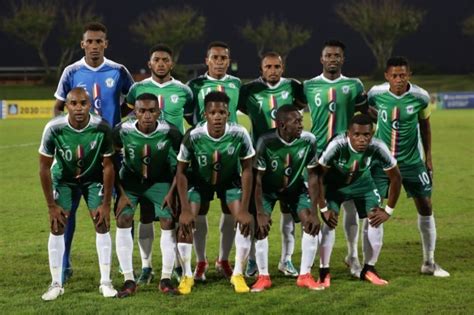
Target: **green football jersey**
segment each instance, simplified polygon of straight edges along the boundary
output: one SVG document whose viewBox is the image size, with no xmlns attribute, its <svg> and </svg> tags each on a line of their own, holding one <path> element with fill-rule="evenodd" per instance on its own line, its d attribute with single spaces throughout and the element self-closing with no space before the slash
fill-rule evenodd
<svg viewBox="0 0 474 315">
<path fill-rule="evenodd" d="M 265 133 L 260 137 L 257 146 L 256 158 L 254 162 L 254 167 L 260 171 L 265 172 L 262 178 L 262 187 L 264 192 L 269 193 L 296 192 L 304 186 L 304 182 L 303 171 L 307 168 L 312 168 L 317 166 L 317 160 L 316 139 L 314 135 L 308 132 L 303 131 L 300 138 L 294 140 L 290 143 L 288 143 L 280 137 L 277 130 L 273 130 Z"/>
<path fill-rule="evenodd" d="M 372 87 L 368 94 L 369 104 L 377 108 L 378 112 L 376 136 L 385 142 L 390 149 L 392 155 L 396 158 L 400 165 L 412 165 L 417 164 L 423 161 L 423 148 L 419 128 L 419 118 L 425 118 L 429 116 L 429 94 L 423 89 L 415 85 L 411 84 L 409 90 L 401 96 L 397 96 L 389 91 L 389 83 L 386 83 Z"/>
<path fill-rule="evenodd" d="M 231 75 L 226 75 L 220 79 L 211 78 L 207 73 L 188 82 L 187 84 L 191 90 L 193 95 L 193 101 L 192 110 L 185 113 L 187 115 L 192 115 L 194 126 L 200 122 L 204 121 L 204 110 L 205 108 L 204 99 L 207 94 L 212 91 L 218 91 L 225 92 L 230 99 L 229 106 L 229 114 L 230 112 L 229 122 L 237 122 L 237 109 L 239 94 L 241 83 L 240 79 Z"/>
<path fill-rule="evenodd" d="M 335 135 L 346 131 L 350 120 L 356 111 L 355 107 L 365 104 L 364 87 L 361 81 L 356 78 L 349 78 L 342 75 L 333 81 L 326 78 L 322 75 L 303 82 L 304 92 L 312 120 L 311 132 L 315 135 L 318 142 L 318 152 L 320 153 L 324 148 L 329 140 Z"/>
<path fill-rule="evenodd" d="M 184 113 L 189 112 L 192 108 L 192 93 L 188 86 L 187 86 L 180 81 L 173 79 L 170 81 L 161 84 L 155 81 L 150 77 L 134 84 L 127 95 L 127 103 L 133 107 L 138 96 L 144 93 L 149 93 L 154 94 L 157 96 L 160 108 L 162 113 L 160 118 L 177 127 L 182 134 L 184 134 Z"/>
<path fill-rule="evenodd" d="M 137 119 L 130 119 L 120 124 L 114 128 L 113 136 L 115 146 L 122 148 L 123 154 L 123 160 L 122 167 L 120 172 L 121 180 L 126 180 L 128 175 L 132 175 L 144 181 L 145 180 L 152 182 L 172 182 L 175 173 L 176 159 L 182 137 L 181 133 L 175 126 L 164 121 L 158 121 L 155 130 L 149 134 L 145 134 L 137 129 Z"/>
<path fill-rule="evenodd" d="M 328 185 L 333 189 L 337 189 L 344 193 L 351 194 L 363 193 L 371 189 L 373 181 L 370 172 L 370 168 L 375 161 L 379 162 L 383 169 L 387 170 L 396 166 L 397 162 L 391 155 L 386 145 L 380 140 L 376 138 L 372 139 L 366 151 L 362 152 L 358 152 L 352 148 L 348 137 L 346 133 L 335 136 L 327 145 L 319 159 L 319 165 L 331 168 L 325 178 Z"/>
<path fill-rule="evenodd" d="M 298 81 L 293 79 L 281 78 L 276 85 L 272 86 L 265 82 L 261 77 L 242 86 L 240 92 L 238 109 L 249 116 L 252 126 L 252 137 L 255 144 L 259 137 L 268 130 L 276 127 L 275 117 L 276 111 L 280 105 L 293 104 L 296 98 L 302 102 L 304 98 L 302 84 Z"/>
<path fill-rule="evenodd" d="M 235 123 L 227 123 L 224 135 L 217 140 L 209 135 L 206 122 L 203 122 L 187 132 L 182 142 L 178 156 L 178 161 L 191 163 L 192 173 L 192 181 L 200 185 L 209 185 L 218 186 L 223 188 L 228 186 L 236 179 L 240 178 L 240 160 L 244 160 L 253 157 L 255 154 L 249 134 L 244 127 Z"/>
<path fill-rule="evenodd" d="M 48 157 L 54 157 L 54 161 L 52 169 L 52 176 L 54 180 L 61 182 L 96 181 L 101 182 L 103 178 L 103 168 L 102 163 L 103 157 L 107 157 L 113 155 L 112 133 L 109 125 L 101 117 L 91 113 L 89 117 L 89 122 L 86 127 L 80 130 L 74 128 L 68 123 L 69 115 L 65 115 L 54 118 L 45 126 L 42 137 L 41 143 L 39 149 L 39 153 Z"/>
</svg>

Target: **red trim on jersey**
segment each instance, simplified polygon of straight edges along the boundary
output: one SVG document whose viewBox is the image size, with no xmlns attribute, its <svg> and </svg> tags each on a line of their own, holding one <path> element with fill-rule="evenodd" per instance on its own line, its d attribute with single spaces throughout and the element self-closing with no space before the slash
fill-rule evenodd
<svg viewBox="0 0 474 315">
<path fill-rule="evenodd" d="M 83 146 L 79 144 L 76 149 L 76 178 L 78 178 L 80 177 L 82 173 L 84 155 L 84 150 Z"/>
<path fill-rule="evenodd" d="M 331 139 L 334 135 L 336 130 L 336 114 L 335 109 L 334 107 L 334 111 L 329 110 L 328 125 L 328 135 L 327 140 Z M 328 106 L 336 102 L 336 89 L 332 87 L 328 89 Z"/>
<path fill-rule="evenodd" d="M 146 179 L 148 178 L 149 172 L 149 166 L 148 164 L 151 157 L 151 147 L 149 144 L 145 144 L 143 147 L 142 154 L 142 176 Z"/>
<path fill-rule="evenodd" d="M 291 165 L 291 156 L 288 152 L 285 158 L 284 172 L 283 181 L 283 187 L 286 188 L 287 188 L 289 182 L 289 178 L 290 176 L 286 174 L 286 169 L 290 167 Z"/>
<path fill-rule="evenodd" d="M 400 110 L 398 107 L 394 107 L 392 111 L 391 120 L 392 124 L 391 129 L 392 127 L 391 138 L 391 153 L 393 157 L 396 157 L 399 152 L 399 130 L 397 125 L 397 129 L 393 128 L 393 125 L 394 121 L 399 121 L 400 117 Z"/>
<path fill-rule="evenodd" d="M 272 95 L 269 100 L 270 115 L 272 112 L 274 108 L 276 110 L 278 105 L 277 104 L 277 100 L 275 96 L 273 95 Z M 271 128 L 276 128 L 276 121 L 272 118 L 274 117 L 270 117 Z"/>
<path fill-rule="evenodd" d="M 213 159 L 212 166 L 213 167 L 212 174 L 211 183 L 212 185 L 216 185 L 219 179 L 219 170 L 216 170 L 214 166 L 218 163 L 220 163 L 221 157 L 221 155 L 219 151 L 217 149 L 215 152 L 214 150 L 212 161 Z"/>
</svg>

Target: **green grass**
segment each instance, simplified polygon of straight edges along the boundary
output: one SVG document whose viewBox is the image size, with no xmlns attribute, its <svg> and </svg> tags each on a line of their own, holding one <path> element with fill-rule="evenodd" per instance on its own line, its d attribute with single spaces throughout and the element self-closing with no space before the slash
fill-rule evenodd
<svg viewBox="0 0 474 315">
<path fill-rule="evenodd" d="M 416 84 L 422 87 L 431 93 L 453 91 L 472 91 L 474 88 L 474 75 L 470 74 L 465 75 L 424 75 L 414 76 L 411 81 Z M 2 85 L 0 88 L 0 100 L 5 99 L 54 99 L 54 94 L 57 86 L 39 85 Z M 362 82 L 367 90 L 376 84 L 380 84 L 383 80 L 374 80 L 368 77 L 361 77 Z M 244 83 L 252 79 L 251 78 L 247 79 L 243 79 Z M 301 80 L 308 79 L 306 78 L 301 78 Z"/>
<path fill-rule="evenodd" d="M 45 120 L 8 120 L 0 121 L 0 217 L 0 258 L 0 308 L 2 313 L 152 313 L 197 313 L 201 314 L 244 313 L 404 313 L 408 314 L 431 313 L 450 313 L 461 314 L 474 313 L 474 272 L 472 265 L 474 254 L 474 197 L 472 188 L 474 183 L 474 111 L 464 110 L 434 111 L 432 118 L 435 181 L 433 201 L 438 231 L 436 260 L 452 274 L 449 279 L 439 279 L 418 274 L 422 258 L 419 232 L 416 226 L 416 211 L 411 201 L 402 196 L 394 216 L 385 226 L 384 246 L 377 266 L 379 271 L 391 283 L 386 287 L 377 287 L 351 278 L 342 261 L 346 251 L 342 228 L 338 227 L 331 267 L 333 281 L 330 289 L 319 292 L 313 292 L 295 287 L 295 280 L 282 277 L 276 270 L 280 252 L 279 214 L 276 210 L 270 240 L 270 269 L 274 286 L 269 290 L 260 294 L 236 295 L 227 281 L 218 277 L 213 267 L 208 270 L 208 284 L 197 284 L 190 296 L 167 297 L 157 291 L 156 284 L 142 288 L 134 297 L 122 300 L 105 299 L 98 294 L 99 275 L 95 245 L 95 234 L 86 210 L 82 204 L 78 213 L 78 222 L 73 249 L 74 276 L 65 287 L 65 295 L 56 301 L 48 303 L 43 302 L 40 297 L 50 282 L 47 251 L 47 241 L 49 233 L 47 210 L 39 182 L 37 150 Z M 208 258 L 213 262 L 218 253 L 218 221 L 220 212 L 215 202 L 209 214 Z M 124 281 L 119 274 L 115 251 L 113 257 L 113 282 L 117 288 Z M 159 267 L 161 259 L 159 253 L 159 233 L 157 233 L 154 249 L 154 266 Z M 298 227 L 297 244 L 293 260 L 297 266 L 301 255 Z M 134 265 L 137 272 L 140 267 L 138 251 L 135 245 Z M 313 267 L 314 276 L 318 271 Z"/>
</svg>

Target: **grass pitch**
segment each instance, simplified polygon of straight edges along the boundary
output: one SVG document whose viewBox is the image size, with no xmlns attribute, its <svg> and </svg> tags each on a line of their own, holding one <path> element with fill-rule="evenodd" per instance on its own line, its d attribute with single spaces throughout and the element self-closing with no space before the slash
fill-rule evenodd
<svg viewBox="0 0 474 315">
<path fill-rule="evenodd" d="M 272 289 L 259 294 L 236 295 L 229 283 L 216 274 L 213 263 L 218 253 L 218 223 L 220 212 L 217 202 L 213 203 L 209 215 L 208 256 L 210 264 L 207 284 L 197 284 L 189 296 L 168 297 L 158 292 L 156 279 L 150 286 L 142 287 L 135 296 L 122 300 L 104 298 L 98 293 L 99 274 L 95 244 L 95 233 L 83 201 L 78 211 L 77 225 L 72 256 L 75 276 L 65 285 L 65 295 L 53 302 L 42 302 L 41 295 L 48 287 L 50 280 L 47 251 L 47 242 L 49 231 L 47 210 L 38 176 L 38 147 L 45 120 L 16 121 L 10 120 L 0 121 L 0 232 L 0 307 L 1 313 L 178 313 L 220 314 L 249 313 L 403 313 L 407 314 L 436 313 L 474 314 L 474 272 L 472 267 L 474 255 L 474 197 L 473 193 L 474 175 L 474 111 L 468 110 L 434 111 L 432 116 L 433 152 L 435 171 L 433 203 L 438 231 L 436 259 L 451 274 L 451 278 L 443 279 L 420 275 L 419 271 L 422 259 L 420 236 L 416 225 L 416 211 L 412 201 L 402 195 L 394 215 L 385 225 L 384 245 L 377 267 L 381 275 L 390 281 L 389 286 L 380 288 L 351 278 L 342 262 L 346 249 L 342 228 L 337 227 L 337 236 L 331 264 L 332 286 L 327 290 L 313 292 L 296 287 L 294 279 L 284 277 L 276 270 L 280 252 L 279 211 L 275 210 L 273 216 L 274 221 L 270 239 L 270 270 L 273 282 Z M 115 287 L 119 288 L 124 280 L 118 272 L 118 263 L 114 251 L 112 276 Z M 157 230 L 154 246 L 154 267 L 160 267 L 159 234 Z M 297 226 L 297 241 L 293 261 L 298 267 L 300 259 L 300 228 Z M 134 265 L 136 272 L 140 270 L 138 247 L 135 243 Z M 317 268 L 313 268 L 313 275 L 317 276 Z M 114 240 L 115 223 L 111 232 Z"/>
</svg>

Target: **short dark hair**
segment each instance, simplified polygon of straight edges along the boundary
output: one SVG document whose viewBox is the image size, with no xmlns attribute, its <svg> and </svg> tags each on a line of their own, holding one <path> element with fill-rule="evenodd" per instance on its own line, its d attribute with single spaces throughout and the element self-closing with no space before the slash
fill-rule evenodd
<svg viewBox="0 0 474 315">
<path fill-rule="evenodd" d="M 325 41 L 321 50 L 321 51 L 325 49 L 323 48 L 330 47 L 337 47 L 341 48 L 344 53 L 346 48 L 345 44 L 338 40 L 332 39 L 330 40 Z"/>
<path fill-rule="evenodd" d="M 212 102 L 221 102 L 226 104 L 226 108 L 227 107 L 230 101 L 230 99 L 226 93 L 219 91 L 212 91 L 206 95 L 204 99 L 205 107 L 206 109 L 208 105 L 208 104 Z"/>
<path fill-rule="evenodd" d="M 261 61 L 262 61 L 267 57 L 281 58 L 282 59 L 281 55 L 277 52 L 273 51 L 267 51 L 269 52 L 265 52 L 261 57 Z"/>
<path fill-rule="evenodd" d="M 107 29 L 105 25 L 99 22 L 90 22 L 84 26 L 83 33 L 85 33 L 88 31 L 100 31 L 106 34 L 107 34 Z"/>
<path fill-rule="evenodd" d="M 291 104 L 287 104 L 280 106 L 277 110 L 275 116 L 275 120 L 278 121 L 285 121 L 286 119 L 288 114 L 292 112 L 299 112 L 299 110 L 295 105 Z"/>
<path fill-rule="evenodd" d="M 227 43 L 226 43 L 222 41 L 213 41 L 208 45 L 207 50 L 207 55 L 208 55 L 211 48 L 218 47 L 224 48 L 228 50 L 230 56 L 230 49 Z"/>
<path fill-rule="evenodd" d="M 349 123 L 349 127 L 350 127 L 355 124 L 360 125 L 370 125 L 372 130 L 373 126 L 372 123 L 372 119 L 366 114 L 357 114 L 352 117 Z"/>
<path fill-rule="evenodd" d="M 151 57 L 154 52 L 164 52 L 168 53 L 172 58 L 173 56 L 173 51 L 168 45 L 161 43 L 154 45 L 149 51 L 149 56 Z"/>
<path fill-rule="evenodd" d="M 407 58 L 403 56 L 393 56 L 389 58 L 386 63 L 386 70 L 385 68 L 386 72 L 390 67 L 405 66 L 408 68 L 409 68 L 409 63 Z"/>
<path fill-rule="evenodd" d="M 143 93 L 139 95 L 138 95 L 136 99 L 136 101 L 153 101 L 158 102 L 158 99 L 156 95 L 151 93 Z"/>
</svg>

